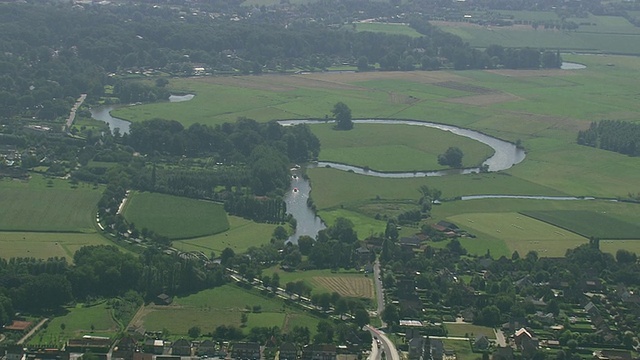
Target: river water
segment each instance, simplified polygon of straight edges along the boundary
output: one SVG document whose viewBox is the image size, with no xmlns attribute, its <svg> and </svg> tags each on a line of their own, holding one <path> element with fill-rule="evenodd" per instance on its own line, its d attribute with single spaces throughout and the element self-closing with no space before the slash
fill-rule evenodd
<svg viewBox="0 0 640 360">
<path fill-rule="evenodd" d="M 470 138 L 483 143 L 493 148 L 494 152 L 493 156 L 486 160 L 483 164 L 488 166 L 488 171 L 500 171 L 508 169 L 524 160 L 526 155 L 524 150 L 516 147 L 515 144 L 472 130 L 460 128 L 454 126 L 435 123 L 410 120 L 394 120 L 365 119 L 361 120 L 353 120 L 354 124 L 389 124 L 398 125 L 421 126 L 439 129 L 444 131 L 448 131 L 458 135 Z M 379 172 L 349 165 L 329 162 L 320 162 L 310 166 L 323 167 L 330 167 L 346 171 L 351 171 L 358 174 L 381 177 L 394 178 L 400 178 L 434 176 L 440 176 L 471 173 L 480 171 L 480 168 L 458 169 L 435 171 L 397 172 Z M 324 123 L 324 121 L 310 120 L 285 120 L 277 122 L 284 126 L 291 126 L 299 124 L 311 124 Z"/>
<path fill-rule="evenodd" d="M 112 131 L 118 127 L 120 134 L 128 133 L 129 131 L 130 122 L 125 120 L 114 117 L 110 114 L 111 111 L 121 106 L 127 106 L 125 105 L 106 105 L 93 108 L 90 110 L 93 118 L 97 120 L 103 121 L 107 123 Z M 196 96 L 193 94 L 185 94 L 183 95 L 170 95 L 169 102 L 175 103 L 176 102 L 182 102 L 191 100 Z"/>
<path fill-rule="evenodd" d="M 318 232 L 326 227 L 320 218 L 309 207 L 307 202 L 309 198 L 311 189 L 309 181 L 301 177 L 298 170 L 292 170 L 291 186 L 284 198 L 287 208 L 287 213 L 292 214 L 297 223 L 296 232 L 287 240 L 297 244 L 299 236 L 306 235 L 315 239 Z"/>
</svg>

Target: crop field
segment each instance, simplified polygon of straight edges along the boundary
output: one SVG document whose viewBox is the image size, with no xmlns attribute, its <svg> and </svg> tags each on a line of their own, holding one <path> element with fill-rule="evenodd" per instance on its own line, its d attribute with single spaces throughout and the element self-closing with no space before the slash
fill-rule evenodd
<svg viewBox="0 0 640 360">
<path fill-rule="evenodd" d="M 637 222 L 627 222 L 605 215 L 607 214 L 591 211 L 583 211 L 556 210 L 552 211 L 530 211 L 520 212 L 524 215 L 542 221 L 587 237 L 595 237 L 601 239 L 640 239 L 640 227 Z"/>
<path fill-rule="evenodd" d="M 106 301 L 95 305 L 85 307 L 81 304 L 65 309 L 66 314 L 52 318 L 48 325 L 37 333 L 30 339 L 29 344 L 33 345 L 42 344 L 56 344 L 63 345 L 68 339 L 75 338 L 80 338 L 85 335 L 114 337 L 118 333 L 119 329 L 118 325 L 113 319 L 111 315 L 111 310 Z"/>
<path fill-rule="evenodd" d="M 281 287 L 283 287 L 289 282 L 303 281 L 312 288 L 312 294 L 318 293 L 337 292 L 344 296 L 356 296 L 366 298 L 373 298 L 374 294 L 373 282 L 370 277 L 365 277 L 362 272 L 350 270 L 341 270 L 336 272 L 326 269 L 289 272 L 283 271 L 278 267 L 274 267 L 264 270 L 264 274 L 271 276 L 274 273 L 279 274 Z M 359 290 L 345 288 L 345 286 L 352 286 L 356 286 Z"/>
<path fill-rule="evenodd" d="M 233 284 L 229 284 L 221 287 L 202 291 L 185 297 L 176 297 L 171 305 L 167 306 L 148 305 L 134 320 L 136 325 L 143 326 L 149 331 L 160 331 L 164 329 L 171 329 L 172 336 L 177 338 L 187 336 L 188 329 L 194 326 L 199 326 L 204 333 L 212 332 L 217 326 L 223 325 L 241 327 L 241 315 L 255 306 L 260 306 L 260 313 L 248 312 L 247 328 L 267 326 L 278 326 L 285 332 L 289 331 L 295 325 L 307 326 L 314 332 L 318 319 L 294 309 L 287 307 L 280 299 L 262 297 L 253 292 L 242 289 Z"/>
<path fill-rule="evenodd" d="M 246 251 L 249 247 L 262 245 L 269 242 L 276 225 L 269 224 L 257 223 L 235 216 L 228 216 L 229 225 L 229 230 L 222 233 L 190 239 L 173 241 L 173 246 L 182 251 L 201 251 L 208 255 L 214 251 L 218 256 L 224 249 L 228 247 L 239 253 Z"/>
<path fill-rule="evenodd" d="M 336 292 L 342 296 L 351 297 L 373 299 L 375 295 L 372 279 L 361 277 L 335 277 L 331 276 L 329 277 L 313 277 L 311 281 L 318 283 L 320 286 L 330 290 L 330 292 Z"/>
<path fill-rule="evenodd" d="M 219 233 L 229 229 L 229 224 L 226 213 L 222 205 L 208 201 L 204 201 L 156 193 L 133 193 L 127 201 L 124 211 L 124 215 L 127 220 L 136 224 L 137 229 L 147 228 L 172 239 L 179 239 L 192 238 Z"/>
<path fill-rule="evenodd" d="M 571 232 L 517 213 L 475 213 L 473 214 L 462 214 L 449 217 L 448 219 L 473 233 L 477 238 L 468 240 L 481 243 L 485 237 L 490 237 L 500 239 L 505 243 L 511 252 L 516 251 L 524 255 L 531 250 L 536 251 L 540 256 L 551 257 L 564 256 L 566 250 L 587 242 L 587 239 Z"/>
<path fill-rule="evenodd" d="M 115 245 L 98 233 L 58 233 L 36 232 L 19 232 L 0 232 L 0 257 L 7 259 L 14 257 L 31 257 L 45 259 L 52 257 L 65 257 L 70 264 L 72 262 L 74 253 L 83 246 L 104 245 Z"/>
<path fill-rule="evenodd" d="M 71 188 L 68 182 L 60 180 L 52 180 L 48 185 L 46 180 L 37 176 L 26 182 L 0 179 L 0 231 L 73 232 L 95 232 L 94 224 L 96 205 L 102 193 L 101 188 L 95 188 L 87 184 L 80 185 L 76 188 Z"/>
<path fill-rule="evenodd" d="M 352 131 L 335 131 L 332 124 L 312 125 L 312 130 L 318 137 L 322 145 L 319 160 L 346 163 L 363 167 L 367 166 L 374 170 L 391 172 L 396 171 L 431 170 L 444 168 L 436 162 L 438 155 L 445 152 L 449 146 L 458 146 L 464 152 L 463 167 L 471 167 L 478 166 L 485 160 L 493 154 L 493 150 L 488 146 L 473 140 L 440 130 L 406 125 L 356 124 Z"/>
</svg>

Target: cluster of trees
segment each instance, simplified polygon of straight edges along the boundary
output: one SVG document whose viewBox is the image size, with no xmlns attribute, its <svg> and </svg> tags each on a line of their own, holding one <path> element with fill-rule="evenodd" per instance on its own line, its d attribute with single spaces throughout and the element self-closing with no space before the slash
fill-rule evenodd
<svg viewBox="0 0 640 360">
<path fill-rule="evenodd" d="M 594 147 L 606 150 L 613 151 L 631 156 L 640 156 L 640 125 L 625 121 L 615 120 L 605 120 L 598 122 L 592 122 L 588 130 L 579 131 L 577 138 L 577 144 Z"/>
<path fill-rule="evenodd" d="M 113 246 L 91 246 L 80 249 L 74 256 L 74 263 L 70 264 L 63 258 L 51 258 L 46 260 L 30 258 L 14 258 L 7 260 L 0 260 L 0 317 L 0 324 L 12 319 L 15 311 L 38 312 L 54 310 L 72 301 L 83 301 L 94 298 L 123 296 L 132 291 L 150 299 L 163 292 L 171 294 L 189 293 L 225 283 L 221 267 L 204 267 L 202 263 L 174 256 L 167 255 L 160 251 L 149 249 L 141 256 L 123 253 Z"/>
<path fill-rule="evenodd" d="M 464 155 L 461 149 L 457 147 L 449 147 L 446 151 L 438 156 L 438 162 L 440 165 L 453 167 L 454 168 L 462 168 L 462 159 Z"/>
<path fill-rule="evenodd" d="M 224 204 L 225 211 L 230 214 L 239 216 L 259 222 L 284 222 L 287 218 L 285 202 L 280 198 L 271 198 L 257 197 L 245 194 L 229 194 Z"/>
</svg>

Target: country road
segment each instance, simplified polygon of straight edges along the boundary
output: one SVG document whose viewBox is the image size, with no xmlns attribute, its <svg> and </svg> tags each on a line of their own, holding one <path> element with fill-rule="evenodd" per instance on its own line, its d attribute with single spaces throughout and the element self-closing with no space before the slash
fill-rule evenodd
<svg viewBox="0 0 640 360">
<path fill-rule="evenodd" d="M 43 326 L 45 322 L 49 320 L 48 318 L 44 318 L 36 325 L 26 334 L 20 339 L 15 343 L 19 345 L 23 343 L 33 335 L 39 328 Z"/>
<path fill-rule="evenodd" d="M 384 332 L 373 327 L 369 325 L 365 326 L 371 333 L 373 338 L 380 340 L 380 342 L 386 357 L 386 360 L 400 360 L 400 356 L 395 346 L 392 341 L 388 338 Z"/>
<path fill-rule="evenodd" d="M 72 108 L 63 128 L 63 131 L 65 131 L 69 132 L 73 123 L 75 119 L 78 108 L 82 105 L 85 100 L 87 96 L 87 94 L 81 94 Z"/>
</svg>

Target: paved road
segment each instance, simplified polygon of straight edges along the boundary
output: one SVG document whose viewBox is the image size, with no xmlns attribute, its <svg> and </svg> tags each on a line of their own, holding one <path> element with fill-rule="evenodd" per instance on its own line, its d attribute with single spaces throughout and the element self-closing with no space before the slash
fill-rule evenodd
<svg viewBox="0 0 640 360">
<path fill-rule="evenodd" d="M 496 329 L 494 330 L 496 337 L 496 342 L 499 347 L 506 347 L 507 345 L 506 339 L 504 334 L 501 329 Z"/>
<path fill-rule="evenodd" d="M 371 333 L 373 338 L 380 340 L 382 348 L 385 354 L 387 360 L 400 360 L 400 356 L 395 346 L 392 341 L 388 338 L 384 332 L 368 325 L 366 327 Z"/>
<path fill-rule="evenodd" d="M 380 318 L 382 313 L 384 309 L 384 292 L 380 274 L 380 265 L 379 260 L 376 260 L 373 267 L 374 273 L 374 282 L 376 290 L 377 308 L 377 313 Z M 385 329 L 386 325 L 383 321 L 381 327 Z"/>
<path fill-rule="evenodd" d="M 31 337 L 45 322 L 49 320 L 48 318 L 44 318 L 36 325 L 25 335 L 19 340 L 18 341 L 16 344 L 20 345 L 21 344 Z"/>
<path fill-rule="evenodd" d="M 82 104 L 85 100 L 87 96 L 87 94 L 81 94 L 72 108 L 65 124 L 63 127 L 63 130 L 70 131 L 72 125 L 75 119 L 77 110 Z"/>
<path fill-rule="evenodd" d="M 371 352 L 367 359 L 368 360 L 380 360 L 381 357 L 378 346 L 377 347 L 377 342 L 375 338 L 372 338 L 372 341 Z"/>
</svg>

